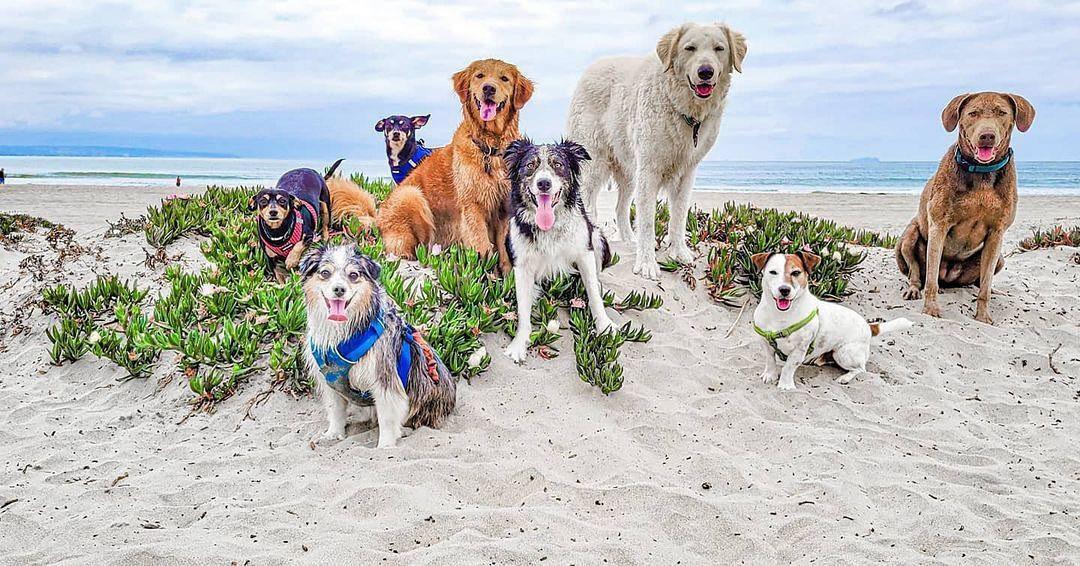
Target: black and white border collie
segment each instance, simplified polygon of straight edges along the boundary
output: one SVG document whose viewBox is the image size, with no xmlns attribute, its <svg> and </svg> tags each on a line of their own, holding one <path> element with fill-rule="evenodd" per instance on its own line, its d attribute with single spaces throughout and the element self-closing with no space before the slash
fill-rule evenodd
<svg viewBox="0 0 1080 566">
<path fill-rule="evenodd" d="M 608 243 L 601 230 L 590 221 L 579 193 L 579 178 L 581 163 L 591 158 L 582 146 L 571 141 L 562 141 L 557 144 L 536 145 L 526 138 L 512 142 L 505 151 L 503 158 L 511 184 L 509 203 L 511 216 L 507 247 L 514 267 L 518 315 L 517 334 L 504 353 L 518 364 L 525 359 L 531 334 L 531 311 L 537 284 L 550 277 L 576 269 L 584 284 L 597 331 L 602 332 L 614 326 L 604 308 L 598 276 L 599 271 L 611 264 L 612 257 Z"/>
</svg>

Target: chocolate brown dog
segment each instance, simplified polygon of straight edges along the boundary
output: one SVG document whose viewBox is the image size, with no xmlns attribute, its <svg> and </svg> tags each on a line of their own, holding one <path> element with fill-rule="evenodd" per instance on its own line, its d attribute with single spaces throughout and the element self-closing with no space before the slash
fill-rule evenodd
<svg viewBox="0 0 1080 566">
<path fill-rule="evenodd" d="M 901 272 L 909 277 L 909 287 L 904 293 L 904 299 L 918 299 L 925 284 L 924 313 L 937 317 L 942 314 L 937 299 L 939 287 L 980 285 L 975 319 L 991 325 L 992 320 L 988 312 L 992 277 L 1005 266 L 1000 251 L 1004 234 L 1015 218 L 1017 198 L 1017 175 L 1010 142 L 1013 127 L 1023 133 L 1029 129 L 1035 117 L 1034 107 L 1020 95 L 992 92 L 961 94 L 952 99 L 941 114 L 946 131 L 953 132 L 959 124 L 958 141 L 949 148 L 922 193 L 918 212 L 905 231 L 896 248 L 896 259 Z"/>
<path fill-rule="evenodd" d="M 329 240 L 330 211 L 331 203 L 326 179 L 331 177 L 342 160 L 338 160 L 324 177 L 312 169 L 302 168 L 289 171 L 282 175 L 274 188 L 261 190 L 250 201 L 249 208 L 257 213 L 259 238 L 267 259 L 267 271 L 280 282 L 284 282 L 289 272 L 299 265 L 302 256 L 317 234 L 321 234 L 323 241 Z"/>
</svg>

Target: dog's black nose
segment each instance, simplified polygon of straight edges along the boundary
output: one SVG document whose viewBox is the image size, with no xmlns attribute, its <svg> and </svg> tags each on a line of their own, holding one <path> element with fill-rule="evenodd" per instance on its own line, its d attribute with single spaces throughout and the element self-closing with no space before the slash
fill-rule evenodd
<svg viewBox="0 0 1080 566">
<path fill-rule="evenodd" d="M 980 134 L 979 139 L 979 144 L 987 144 L 991 146 L 995 143 L 996 139 L 996 135 L 991 132 L 988 132 Z"/>
<path fill-rule="evenodd" d="M 714 75 L 714 69 L 710 66 L 704 65 L 698 68 L 698 75 L 700 79 L 706 81 L 711 79 Z"/>
<path fill-rule="evenodd" d="M 396 141 L 400 140 L 401 135 L 400 132 L 393 132 L 391 136 L 392 141 Z"/>
<path fill-rule="evenodd" d="M 781 286 L 779 289 L 781 296 L 786 297 L 790 295 L 791 291 L 791 287 L 785 286 Z"/>
<path fill-rule="evenodd" d="M 337 285 L 332 288 L 332 291 L 335 297 L 343 297 L 346 291 L 345 286 Z"/>
<path fill-rule="evenodd" d="M 488 84 L 483 86 L 483 92 L 486 97 L 493 97 L 497 89 L 492 85 Z"/>
<path fill-rule="evenodd" d="M 539 191 L 544 192 L 549 192 L 551 189 L 551 181 L 548 179 L 541 179 L 537 181 L 537 187 Z"/>
</svg>

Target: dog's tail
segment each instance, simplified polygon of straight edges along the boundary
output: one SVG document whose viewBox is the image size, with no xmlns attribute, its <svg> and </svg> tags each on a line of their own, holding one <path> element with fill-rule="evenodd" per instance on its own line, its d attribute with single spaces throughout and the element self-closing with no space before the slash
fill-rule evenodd
<svg viewBox="0 0 1080 566">
<path fill-rule="evenodd" d="M 334 162 L 327 171 L 324 175 L 324 180 L 328 180 L 332 178 L 340 164 L 346 159 L 342 158 Z"/>
<path fill-rule="evenodd" d="M 602 231 L 598 228 L 594 228 L 593 238 L 593 248 L 597 258 L 598 270 L 602 270 L 612 265 L 613 261 L 613 257 L 610 246 Z"/>
<path fill-rule="evenodd" d="M 915 324 L 907 318 L 899 318 L 890 321 L 875 323 L 869 323 L 872 336 L 879 336 L 891 332 L 905 330 L 910 328 Z"/>
</svg>

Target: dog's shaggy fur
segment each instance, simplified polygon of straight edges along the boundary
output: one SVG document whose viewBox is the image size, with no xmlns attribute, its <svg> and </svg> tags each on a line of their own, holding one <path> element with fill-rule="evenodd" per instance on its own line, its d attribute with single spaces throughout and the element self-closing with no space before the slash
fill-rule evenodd
<svg viewBox="0 0 1080 566">
<path fill-rule="evenodd" d="M 984 92 L 955 96 L 943 110 L 942 123 L 949 133 L 959 126 L 958 139 L 945 153 L 936 172 L 924 188 L 917 213 L 902 236 L 896 249 L 896 258 L 899 269 L 910 281 L 903 298 L 911 300 L 920 298 L 925 285 L 924 313 L 937 317 L 942 314 L 936 298 L 940 287 L 979 285 L 975 319 L 981 322 L 992 324 L 988 309 L 993 275 L 1005 267 L 1000 252 L 1004 234 L 1015 218 L 1017 202 L 1017 178 L 1015 160 L 1011 158 L 1003 168 L 993 172 L 970 172 L 956 161 L 957 151 L 965 162 L 978 166 L 996 162 L 1009 153 L 1013 127 L 1024 133 L 1031 127 L 1036 110 L 1025 98 L 1014 94 Z"/>
<path fill-rule="evenodd" d="M 498 250 L 502 269 L 506 271 L 511 266 L 504 248 L 506 229 L 505 199 L 509 189 L 501 154 L 509 142 L 519 137 L 518 124 L 520 112 L 532 96 L 533 84 L 513 65 L 493 59 L 475 61 L 452 77 L 453 89 L 461 100 L 463 120 L 448 146 L 434 150 L 387 199 L 380 207 L 376 221 L 388 251 L 401 257 L 414 258 L 416 245 L 438 243 L 444 245 L 459 243 L 485 254 Z"/>
<path fill-rule="evenodd" d="M 578 181 L 581 164 L 589 159 L 588 151 L 574 142 L 564 141 L 556 145 L 535 145 L 525 139 L 512 142 L 506 152 L 505 161 L 511 183 L 511 216 L 507 247 L 513 260 L 518 308 L 517 334 L 505 353 L 516 362 L 524 361 L 530 338 L 532 304 L 537 284 L 549 277 L 576 268 L 585 286 L 589 303 L 598 333 L 614 326 L 605 311 L 597 272 L 610 265 L 612 258 L 608 244 L 602 232 L 593 225 L 580 198 Z"/>
<path fill-rule="evenodd" d="M 656 45 L 656 56 L 611 58 L 596 62 L 583 73 L 570 104 L 566 135 L 584 145 L 594 161 L 583 169 L 582 188 L 586 204 L 595 217 L 597 193 L 613 178 L 618 192 L 616 219 L 622 240 L 634 239 L 630 223 L 630 198 L 636 193 L 638 243 L 634 271 L 649 279 L 658 279 L 659 272 L 653 238 L 657 197 L 661 188 L 666 189 L 671 207 L 670 255 L 683 263 L 693 260 L 685 241 L 685 224 L 696 166 L 712 147 L 717 136 L 733 71 L 740 71 L 747 48 L 744 36 L 723 24 L 684 24 L 666 33 Z"/>
<path fill-rule="evenodd" d="M 402 348 L 404 323 L 396 305 L 379 284 L 380 267 L 349 244 L 328 248 L 315 247 L 305 256 L 301 267 L 307 312 L 307 343 L 325 351 L 336 347 L 357 332 L 363 332 L 381 312 L 385 331 L 363 358 L 349 369 L 347 395 L 328 385 L 308 346 L 304 356 L 309 372 L 315 379 L 327 413 L 328 426 L 324 439 L 345 439 L 346 412 L 349 402 L 363 403 L 360 392 L 369 392 L 374 402 L 374 416 L 369 405 L 362 408 L 366 420 L 377 419 L 379 430 L 379 448 L 393 446 L 402 435 L 402 426 L 439 428 L 456 405 L 456 380 L 436 356 L 437 382 L 429 375 L 426 356 L 414 346 L 407 388 L 402 387 L 396 365 Z M 331 320 L 332 301 L 341 301 L 338 312 L 344 312 L 345 320 Z"/>
</svg>

